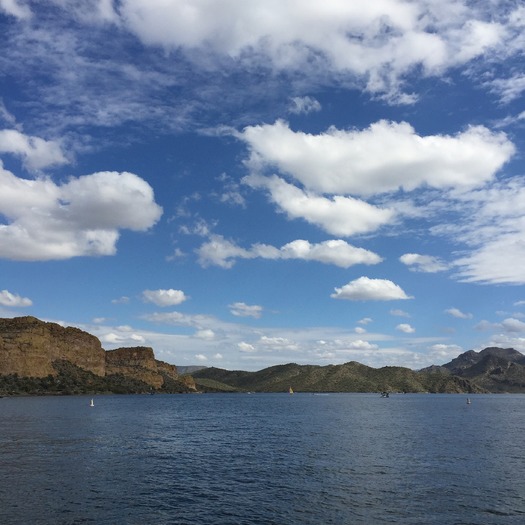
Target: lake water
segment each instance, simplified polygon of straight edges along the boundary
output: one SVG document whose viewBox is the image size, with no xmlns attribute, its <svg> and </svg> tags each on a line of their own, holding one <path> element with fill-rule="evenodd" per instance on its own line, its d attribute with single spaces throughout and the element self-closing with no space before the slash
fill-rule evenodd
<svg viewBox="0 0 525 525">
<path fill-rule="evenodd" d="M 88 397 L 0 398 L 0 524 L 128 524 L 269 525 L 388 524 L 524 524 L 525 516 L 525 395 L 475 395 L 468 406 L 464 395 L 394 395 L 384 400 L 376 394 L 206 394 L 196 395 L 97 396 L 91 409 Z"/>
</svg>

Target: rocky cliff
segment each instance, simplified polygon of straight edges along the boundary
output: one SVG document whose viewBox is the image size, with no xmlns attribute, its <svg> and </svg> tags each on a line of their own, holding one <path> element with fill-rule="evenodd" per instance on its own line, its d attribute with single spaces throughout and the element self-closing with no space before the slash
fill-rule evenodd
<svg viewBox="0 0 525 525">
<path fill-rule="evenodd" d="M 153 349 L 149 347 L 133 347 L 129 348 L 120 348 L 106 352 L 106 375 L 120 374 L 140 380 L 152 386 L 157 389 L 163 386 L 166 377 L 172 379 L 178 379 L 178 375 L 176 366 L 156 360 Z"/>
<path fill-rule="evenodd" d="M 175 366 L 155 359 L 153 348 L 146 347 L 124 348 L 109 351 L 105 351 L 96 337 L 77 328 L 64 327 L 54 323 L 45 322 L 33 317 L 20 317 L 9 319 L 0 319 L 0 377 L 11 377 L 16 382 L 18 378 L 49 378 L 53 385 L 72 381 L 76 390 L 82 391 L 82 384 L 97 385 L 97 389 L 109 388 L 113 392 L 116 384 L 120 393 L 129 390 L 133 392 L 155 390 L 166 392 L 195 391 L 195 385 L 191 377 L 180 377 Z M 40 382 L 35 383 L 40 394 L 45 387 Z M 90 374 L 108 381 L 100 382 L 85 374 Z M 26 385 L 28 391 L 36 389 Z M 16 384 L 12 390 L 16 392 Z"/>
<path fill-rule="evenodd" d="M 79 329 L 70 327 L 66 328 L 55 323 L 47 323 L 30 316 L 10 319 L 0 319 L 0 375 L 18 374 L 23 377 L 44 377 L 50 375 L 55 376 L 57 372 L 53 366 L 53 362 L 59 360 L 66 360 L 75 365 L 98 376 L 104 376 L 106 367 L 105 352 L 97 338 Z"/>
</svg>

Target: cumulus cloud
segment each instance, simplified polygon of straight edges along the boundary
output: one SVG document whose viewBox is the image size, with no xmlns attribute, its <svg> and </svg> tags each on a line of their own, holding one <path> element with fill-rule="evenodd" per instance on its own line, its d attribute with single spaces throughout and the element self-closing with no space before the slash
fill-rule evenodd
<svg viewBox="0 0 525 525">
<path fill-rule="evenodd" d="M 109 332 L 103 335 L 99 336 L 100 341 L 104 344 L 115 346 L 130 345 L 141 345 L 145 343 L 146 339 L 142 335 L 135 333 L 130 333 L 125 329 L 117 333 Z"/>
<path fill-rule="evenodd" d="M 47 141 L 38 137 L 26 135 L 17 130 L 11 129 L 4 129 L 0 131 L 0 153 L 9 153 L 21 158 L 24 166 L 30 170 L 38 170 L 53 166 L 64 164 L 68 162 L 59 143 L 55 141 Z"/>
<path fill-rule="evenodd" d="M 190 10 L 184 0 L 175 0 L 168 3 L 163 0 L 124 0 L 119 8 L 122 23 L 146 45 L 161 46 L 166 49 L 207 50 L 239 61 L 249 57 L 252 61 L 258 58 L 272 64 L 275 69 L 312 70 L 311 64 L 323 63 L 326 71 L 345 73 L 361 78 L 369 90 L 375 92 L 395 89 L 404 75 L 418 66 L 424 75 L 435 75 L 450 67 L 465 63 L 498 46 L 502 46 L 513 37 L 490 12 L 447 0 L 435 6 L 426 2 L 410 2 L 402 0 L 386 0 L 379 3 L 362 0 L 320 3 L 315 0 L 303 0 L 299 6 L 295 0 L 283 0 L 277 3 L 269 3 L 264 0 L 253 0 L 248 3 L 223 0 L 212 3 L 202 0 L 192 3 Z"/>
<path fill-rule="evenodd" d="M 157 290 L 144 290 L 142 293 L 143 301 L 153 303 L 159 306 L 165 307 L 178 305 L 187 300 L 188 298 L 183 291 L 179 290 L 171 289 L 161 289 Z"/>
<path fill-rule="evenodd" d="M 22 297 L 16 294 L 14 294 L 5 289 L 0 292 L 0 304 L 4 306 L 11 307 L 27 307 L 33 305 L 31 299 Z"/>
<path fill-rule="evenodd" d="M 258 343 L 261 347 L 274 350 L 298 350 L 300 347 L 298 343 L 289 339 L 285 337 L 265 336 L 261 336 Z"/>
<path fill-rule="evenodd" d="M 380 279 L 373 279 L 366 277 L 361 277 L 352 281 L 340 288 L 335 288 L 335 293 L 330 296 L 336 299 L 344 299 L 356 301 L 378 300 L 382 301 L 393 300 L 402 300 L 411 299 L 401 288 L 390 280 Z"/>
<path fill-rule="evenodd" d="M 402 323 L 396 326 L 396 330 L 400 331 L 407 334 L 413 333 L 415 332 L 415 328 L 413 328 L 410 324 L 404 323 Z"/>
<path fill-rule="evenodd" d="M 315 261 L 327 264 L 332 264 L 344 268 L 359 264 L 377 264 L 382 260 L 378 255 L 371 251 L 353 246 L 342 240 L 330 240 L 319 243 L 313 244 L 306 240 L 296 240 L 286 244 L 279 248 L 264 244 L 254 244 L 248 249 L 243 248 L 219 235 L 214 235 L 197 250 L 199 261 L 202 266 L 216 265 L 225 268 L 231 268 L 237 258 L 248 259 L 258 258 L 276 260 L 296 260 Z"/>
<path fill-rule="evenodd" d="M 0 257 L 15 260 L 41 260 L 64 259 L 79 256 L 114 255 L 120 229 L 143 231 L 154 225 L 162 214 L 162 208 L 155 203 L 153 191 L 148 183 L 133 173 L 101 172 L 72 179 L 60 185 L 47 178 L 32 180 L 19 178 L 3 168 L 0 162 L 0 213 L 5 219 L 0 225 Z"/>
<path fill-rule="evenodd" d="M 243 341 L 241 342 L 239 342 L 238 345 L 237 345 L 240 351 L 246 353 L 251 353 L 256 351 L 256 348 L 252 345 Z"/>
<path fill-rule="evenodd" d="M 230 311 L 234 316 L 243 317 L 247 317 L 260 318 L 263 310 L 262 306 L 256 305 L 248 305 L 243 302 L 237 302 L 229 305 Z"/>
<path fill-rule="evenodd" d="M 451 308 L 446 310 L 445 311 L 445 312 L 454 317 L 460 319 L 472 319 L 473 315 L 470 313 L 465 313 L 460 310 L 457 308 Z"/>
<path fill-rule="evenodd" d="M 447 270 L 449 266 L 438 257 L 418 254 L 414 253 L 408 253 L 401 256 L 399 259 L 402 263 L 408 266 L 412 270 L 427 273 L 434 273 Z"/>
<path fill-rule="evenodd" d="M 265 177 L 253 174 L 243 178 L 244 182 L 253 188 L 259 188 L 266 189 L 269 193 L 271 200 L 292 219 L 303 219 L 333 235 L 347 236 L 372 232 L 391 222 L 395 216 L 394 210 L 375 206 L 356 198 L 337 195 L 331 198 L 304 191 L 281 178 L 276 176 Z"/>
<path fill-rule="evenodd" d="M 525 332 L 525 322 L 523 322 L 517 319 L 513 318 L 507 318 L 501 322 L 501 327 L 507 332 Z"/>
<path fill-rule="evenodd" d="M 195 337 L 206 341 L 212 341 L 214 340 L 216 335 L 214 331 L 210 329 L 205 329 L 201 330 L 197 330 L 195 334 Z"/>
<path fill-rule="evenodd" d="M 250 152 L 247 166 L 256 173 L 269 169 L 276 169 L 304 185 L 307 189 L 324 193 L 368 196 L 402 189 L 408 191 L 424 186 L 439 188 L 476 187 L 493 178 L 495 173 L 511 158 L 516 149 L 504 133 L 493 133 L 483 126 L 474 126 L 453 136 L 447 135 L 420 136 L 407 122 L 398 123 L 381 120 L 362 130 L 340 130 L 332 127 L 325 132 L 315 135 L 292 130 L 286 122 L 280 121 L 270 124 L 246 127 L 239 136 L 249 147 Z"/>
</svg>

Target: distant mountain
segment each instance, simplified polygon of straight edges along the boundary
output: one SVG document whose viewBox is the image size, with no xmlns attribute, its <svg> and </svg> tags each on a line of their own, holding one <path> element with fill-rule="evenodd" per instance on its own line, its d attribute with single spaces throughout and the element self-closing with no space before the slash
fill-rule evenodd
<svg viewBox="0 0 525 525">
<path fill-rule="evenodd" d="M 471 350 L 462 354 L 442 367 L 450 372 L 450 373 L 468 380 L 491 392 L 525 392 L 525 356 L 513 348 L 506 348 L 490 347 L 478 352 Z"/>
<path fill-rule="evenodd" d="M 222 391 L 231 391 L 280 392 L 287 392 L 290 386 L 297 392 L 426 392 L 471 393 L 484 391 L 467 379 L 454 376 L 447 371 L 437 371 L 417 372 L 401 367 L 386 367 L 375 369 L 356 362 L 350 362 L 342 365 L 329 365 L 325 366 L 289 364 L 273 366 L 257 372 L 231 371 L 215 368 L 206 368 L 193 374 L 197 387 L 205 390 Z"/>
<path fill-rule="evenodd" d="M 515 349 L 491 347 L 478 352 L 469 350 L 446 364 L 415 371 L 402 367 L 388 366 L 376 369 L 356 362 L 328 366 L 288 364 L 274 366 L 255 372 L 237 371 L 200 367 L 178 367 L 155 359 L 153 348 L 146 347 L 121 348 L 109 351 L 104 350 L 96 337 L 79 329 L 41 321 L 33 317 L 0 319 L 0 395 L 19 394 L 71 394 L 105 392 L 126 393 L 163 392 L 237 392 L 241 391 L 286 392 L 290 387 L 299 392 L 426 392 L 461 393 L 490 392 L 525 392 L 525 356 Z"/>
<path fill-rule="evenodd" d="M 447 364 L 440 366 L 435 365 L 419 371 L 414 371 L 406 368 L 389 366 L 377 369 L 354 362 L 338 365 L 321 366 L 289 364 L 270 367 L 257 372 L 231 371 L 215 368 L 208 368 L 195 372 L 193 376 L 198 388 L 206 390 L 223 391 L 286 392 L 291 385 L 294 391 L 313 392 L 446 392 L 451 393 L 500 392 L 525 392 L 525 356 L 516 350 L 491 347 L 478 352 L 470 350 L 462 354 Z"/>
</svg>

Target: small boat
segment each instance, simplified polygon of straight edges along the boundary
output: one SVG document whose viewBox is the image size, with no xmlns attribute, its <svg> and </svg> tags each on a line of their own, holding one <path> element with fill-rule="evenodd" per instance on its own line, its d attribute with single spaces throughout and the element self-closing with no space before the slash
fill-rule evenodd
<svg viewBox="0 0 525 525">
<path fill-rule="evenodd" d="M 291 386 L 289 388 L 289 394 L 294 394 L 294 392 Z"/>
<path fill-rule="evenodd" d="M 90 402 L 90 407 L 94 407 L 94 402 L 93 397 Z"/>
<path fill-rule="evenodd" d="M 382 392 L 381 393 L 381 397 L 384 398 L 389 398 L 389 393 L 385 391 L 384 391 Z"/>
<path fill-rule="evenodd" d="M 467 398 L 466 402 L 469 406 L 471 403 L 471 399 L 469 398 Z"/>
</svg>

